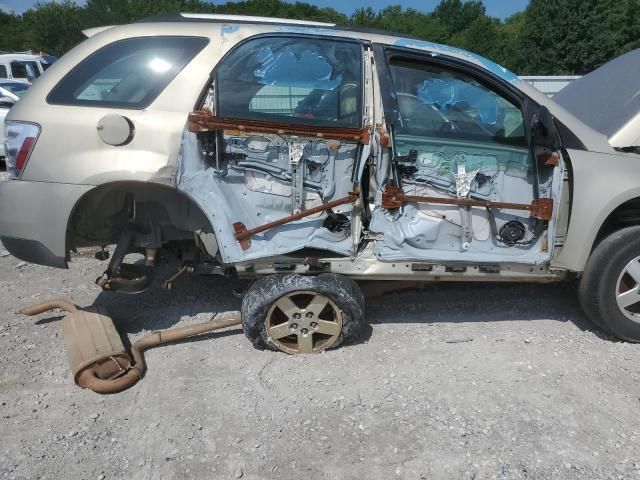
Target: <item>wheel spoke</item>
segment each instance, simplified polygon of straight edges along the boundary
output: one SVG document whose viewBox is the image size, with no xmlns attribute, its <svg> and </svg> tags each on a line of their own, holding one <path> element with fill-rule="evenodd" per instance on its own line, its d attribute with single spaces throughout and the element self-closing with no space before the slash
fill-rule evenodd
<svg viewBox="0 0 640 480">
<path fill-rule="evenodd" d="M 631 276 L 636 283 L 636 285 L 640 284 L 640 262 L 637 260 L 635 260 L 629 264 L 626 268 L 626 272 Z"/>
<path fill-rule="evenodd" d="M 313 336 L 311 332 L 305 335 L 301 334 L 298 335 L 298 343 L 299 353 L 312 353 L 313 349 Z"/>
<path fill-rule="evenodd" d="M 280 324 L 273 326 L 268 329 L 268 333 L 271 338 L 277 340 L 285 337 L 292 334 L 288 321 Z"/>
<path fill-rule="evenodd" d="M 291 318 L 294 313 L 299 311 L 299 307 L 287 296 L 283 296 L 274 303 L 288 318 Z"/>
<path fill-rule="evenodd" d="M 314 317 L 318 317 L 330 300 L 326 297 L 317 295 L 312 298 L 312 299 L 306 308 L 306 312 L 312 312 L 314 315 Z"/>
<path fill-rule="evenodd" d="M 618 305 L 623 308 L 627 308 L 639 302 L 640 302 L 640 294 L 637 287 L 627 291 L 617 296 Z"/>
<path fill-rule="evenodd" d="M 322 320 L 317 320 L 318 326 L 316 332 L 332 336 L 338 335 L 341 329 L 339 323 Z"/>
</svg>

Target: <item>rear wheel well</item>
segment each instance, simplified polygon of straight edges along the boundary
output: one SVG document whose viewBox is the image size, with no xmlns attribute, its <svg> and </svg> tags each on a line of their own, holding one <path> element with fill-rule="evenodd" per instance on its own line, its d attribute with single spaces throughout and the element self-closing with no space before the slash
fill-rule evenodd
<svg viewBox="0 0 640 480">
<path fill-rule="evenodd" d="M 597 235 L 593 245 L 593 250 L 606 238 L 613 233 L 627 227 L 640 225 L 640 197 L 637 197 L 626 202 L 617 207 L 607 218 L 603 223 Z"/>
<path fill-rule="evenodd" d="M 102 185 L 88 192 L 76 203 L 67 224 L 67 251 L 84 246 L 99 246 L 115 243 L 127 224 L 132 223 L 136 232 L 134 242 L 137 247 L 158 248 L 168 241 L 193 239 L 193 232 L 201 231 L 214 233 L 213 229 L 205 214 L 195 202 L 173 187 L 146 182 L 115 182 Z"/>
</svg>

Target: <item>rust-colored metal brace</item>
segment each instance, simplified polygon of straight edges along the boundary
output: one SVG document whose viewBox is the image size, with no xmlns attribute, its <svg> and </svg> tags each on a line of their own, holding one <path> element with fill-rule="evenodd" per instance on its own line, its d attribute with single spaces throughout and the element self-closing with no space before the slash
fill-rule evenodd
<svg viewBox="0 0 640 480">
<path fill-rule="evenodd" d="M 371 137 L 371 128 L 367 126 L 362 128 L 311 126 L 280 122 L 220 117 L 214 115 L 207 109 L 190 113 L 188 117 L 188 130 L 193 133 L 220 130 L 236 130 L 243 133 L 270 133 L 282 135 L 293 135 L 305 137 L 314 137 L 333 140 L 354 141 L 363 144 L 369 144 Z M 236 239 L 243 250 L 249 249 L 251 244 L 250 238 L 257 234 L 331 208 L 356 201 L 359 196 L 358 192 L 352 192 L 347 196 L 300 212 L 252 229 L 247 229 L 243 223 L 237 222 L 233 224 Z"/>
<path fill-rule="evenodd" d="M 65 310 L 67 314 L 62 321 L 62 327 L 64 339 L 75 382 L 82 388 L 88 388 L 98 393 L 106 394 L 120 392 L 132 386 L 142 378 L 146 371 L 146 365 L 142 354 L 144 350 L 163 344 L 174 342 L 231 326 L 239 325 L 241 322 L 239 313 L 223 317 L 215 317 L 207 322 L 180 328 L 158 331 L 144 337 L 133 344 L 129 354 L 126 350 L 111 318 L 98 310 L 78 308 L 73 302 L 66 300 L 52 300 L 25 308 L 20 312 L 30 316 L 56 309 Z"/>
<path fill-rule="evenodd" d="M 248 230 L 243 223 L 239 222 L 234 223 L 235 237 L 240 244 L 243 250 L 247 250 L 251 246 L 250 238 L 255 235 L 279 226 L 301 219 L 319 212 L 325 211 L 338 206 L 354 202 L 359 198 L 359 193 L 357 192 L 351 192 L 346 196 L 324 204 L 304 210 L 300 212 L 266 224 Z"/>
<path fill-rule="evenodd" d="M 188 117 L 188 130 L 194 133 L 219 130 L 236 130 L 246 133 L 250 132 L 289 135 L 358 142 L 362 144 L 369 144 L 371 132 L 370 127 L 357 128 L 349 127 L 335 127 L 303 125 L 290 123 L 259 120 L 241 119 L 215 116 L 207 109 L 190 113 Z"/>
<path fill-rule="evenodd" d="M 550 221 L 553 216 L 553 199 L 545 198 L 534 199 L 531 204 L 525 204 L 485 201 L 479 200 L 437 197 L 423 196 L 405 195 L 401 187 L 391 186 L 386 186 L 382 196 L 381 206 L 387 209 L 400 208 L 403 204 L 408 202 L 423 203 L 466 206 L 475 207 L 481 207 L 493 209 L 522 210 L 529 211 L 531 217 L 541 220 Z"/>
</svg>

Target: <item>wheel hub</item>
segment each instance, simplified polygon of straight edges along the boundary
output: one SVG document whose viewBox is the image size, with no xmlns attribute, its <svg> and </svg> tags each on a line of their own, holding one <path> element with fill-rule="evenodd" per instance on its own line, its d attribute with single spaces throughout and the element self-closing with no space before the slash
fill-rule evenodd
<svg viewBox="0 0 640 480">
<path fill-rule="evenodd" d="M 286 294 L 281 297 L 272 305 L 267 314 L 266 323 L 267 334 L 274 345 L 281 350 L 289 354 L 308 353 L 318 353 L 330 347 L 338 338 L 342 329 L 342 313 L 335 303 L 326 296 L 316 292 L 308 291 L 299 291 Z"/>
</svg>

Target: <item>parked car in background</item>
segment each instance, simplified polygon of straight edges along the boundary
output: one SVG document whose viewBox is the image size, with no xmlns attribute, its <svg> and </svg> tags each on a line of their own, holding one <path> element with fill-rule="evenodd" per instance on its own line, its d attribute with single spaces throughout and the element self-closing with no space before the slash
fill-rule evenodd
<svg viewBox="0 0 640 480">
<path fill-rule="evenodd" d="M 86 32 L 90 38 L 63 57 L 10 112 L 5 125 L 9 180 L 0 183 L 0 237 L 6 249 L 22 260 L 65 269 L 73 249 L 117 244 L 105 273 L 97 282 L 106 291 L 137 292 L 147 287 L 158 263 L 165 260 L 184 272 L 208 273 L 255 281 L 242 296 L 243 329 L 255 346 L 293 353 L 319 352 L 358 336 L 364 321 L 364 299 L 355 280 L 554 282 L 580 277 L 580 300 L 592 321 L 625 340 L 640 341 L 640 102 L 631 72 L 640 68 L 640 52 L 602 67 L 592 83 L 587 75 L 558 94 L 566 109 L 491 60 L 453 47 L 322 23 L 249 17 L 186 14 Z M 128 253 L 144 254 L 145 262 L 125 262 Z"/>
<path fill-rule="evenodd" d="M 30 85 L 29 84 L 14 80 L 0 80 L 0 139 L 2 139 L 2 144 L 0 144 L 0 170 L 3 170 L 5 166 L 4 161 L 5 154 L 4 147 L 4 120 L 9 111 L 19 99 L 28 89 Z"/>
<path fill-rule="evenodd" d="M 26 83 L 22 82 L 18 80 L 0 79 L 0 92 L 7 92 L 16 97 L 16 101 L 24 95 L 30 87 L 30 85 Z"/>
<path fill-rule="evenodd" d="M 0 54 L 0 79 L 12 79 L 27 83 L 31 83 L 42 75 L 47 68 L 55 61 L 55 57 L 49 56 L 44 57 L 39 55 L 20 53 L 14 53 L 10 54 Z"/>
</svg>

